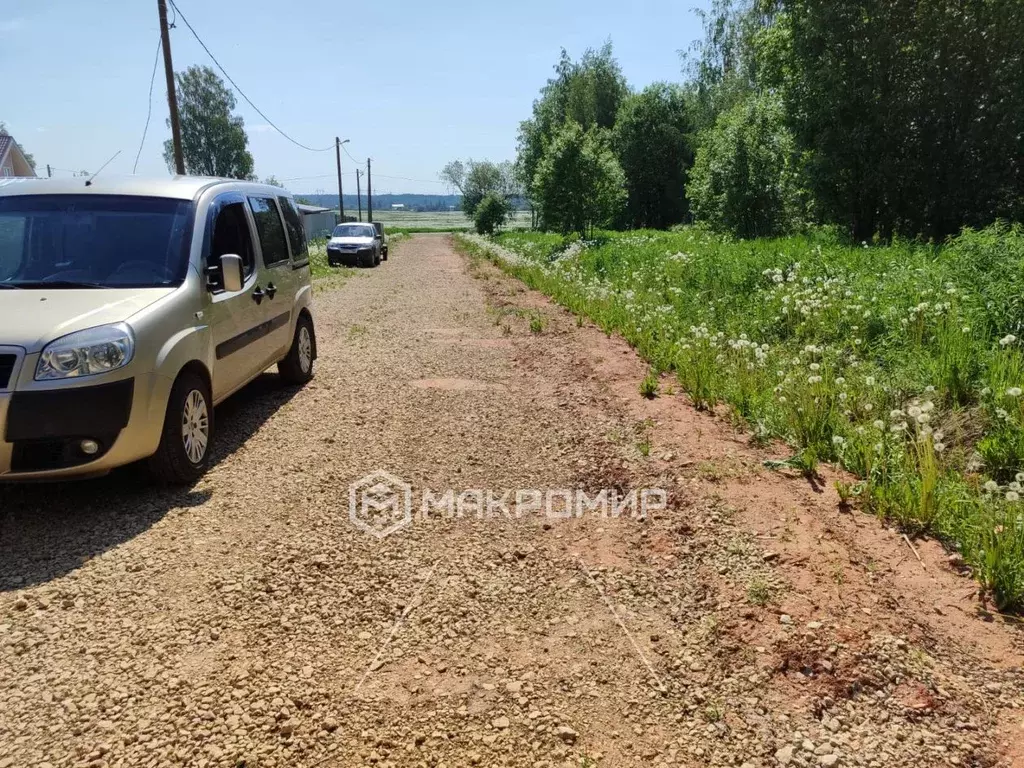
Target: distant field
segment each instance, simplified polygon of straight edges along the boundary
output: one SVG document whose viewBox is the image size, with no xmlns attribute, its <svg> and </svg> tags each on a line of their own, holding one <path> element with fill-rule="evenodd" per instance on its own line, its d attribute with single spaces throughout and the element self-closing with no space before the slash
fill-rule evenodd
<svg viewBox="0 0 1024 768">
<path fill-rule="evenodd" d="M 462 211 L 442 212 L 393 211 L 389 209 L 374 210 L 372 219 L 386 224 L 394 228 L 413 230 L 428 230 L 432 229 L 447 230 L 463 230 L 472 228 L 472 223 Z M 512 229 L 525 229 L 530 227 L 530 213 L 526 211 L 519 211 L 508 227 Z M 346 209 L 346 215 L 353 215 L 357 212 Z M 363 215 L 364 221 L 367 215 L 364 208 Z"/>
</svg>

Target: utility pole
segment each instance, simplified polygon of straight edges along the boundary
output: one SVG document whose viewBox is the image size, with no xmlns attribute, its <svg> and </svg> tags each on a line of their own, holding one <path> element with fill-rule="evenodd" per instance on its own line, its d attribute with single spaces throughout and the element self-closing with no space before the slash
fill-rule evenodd
<svg viewBox="0 0 1024 768">
<path fill-rule="evenodd" d="M 371 159 L 367 157 L 367 199 L 368 221 L 372 223 L 373 218 L 372 213 L 372 190 L 371 167 Z"/>
<path fill-rule="evenodd" d="M 356 168 L 357 186 L 357 193 L 358 215 L 358 221 L 361 222 L 362 220 L 361 194 L 360 179 L 360 169 Z"/>
<path fill-rule="evenodd" d="M 185 170 L 182 149 L 180 126 L 170 45 L 166 0 L 157 0 L 161 30 L 162 47 L 165 70 L 170 117 L 175 168 L 178 175 L 185 175 Z"/>
<path fill-rule="evenodd" d="M 47 164 L 47 174 L 48 178 L 52 178 L 52 170 L 50 164 Z"/>
<path fill-rule="evenodd" d="M 340 137 L 336 137 L 336 148 L 337 170 L 338 181 L 339 203 L 339 223 L 344 223 L 345 218 L 344 213 L 343 191 L 342 182 L 342 173 L 340 156 L 341 146 Z"/>
</svg>

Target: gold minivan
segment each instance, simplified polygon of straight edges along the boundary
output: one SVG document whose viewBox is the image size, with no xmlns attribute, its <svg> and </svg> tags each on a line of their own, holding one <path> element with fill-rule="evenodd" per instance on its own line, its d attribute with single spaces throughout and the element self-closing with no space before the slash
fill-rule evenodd
<svg viewBox="0 0 1024 768">
<path fill-rule="evenodd" d="M 207 469 L 214 432 L 214 407 L 275 363 L 284 382 L 301 385 L 312 377 L 316 353 L 309 260 L 302 219 L 288 191 L 257 183 L 199 177 L 0 181 L 0 480 L 51 479 L 99 474 L 143 458 L 158 481 L 190 484 Z"/>
</svg>

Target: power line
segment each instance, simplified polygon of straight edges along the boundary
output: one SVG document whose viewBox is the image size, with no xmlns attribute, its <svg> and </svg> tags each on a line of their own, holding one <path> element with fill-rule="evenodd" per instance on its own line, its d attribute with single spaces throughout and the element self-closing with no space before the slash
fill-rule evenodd
<svg viewBox="0 0 1024 768">
<path fill-rule="evenodd" d="M 350 160 L 358 165 L 361 161 L 356 160 L 351 154 L 348 150 L 345 144 L 341 145 L 343 150 Z"/>
<path fill-rule="evenodd" d="M 395 176 L 377 173 L 377 177 L 394 180 L 401 180 L 419 183 L 425 183 L 444 184 L 445 182 L 434 180 L 418 179 L 400 176 Z M 324 174 L 302 177 L 296 177 L 281 179 L 282 183 L 286 182 L 336 177 L 336 174 Z M 351 176 L 355 175 L 355 171 L 347 171 L 342 174 L 346 176 Z"/>
<path fill-rule="evenodd" d="M 147 105 L 147 116 L 143 133 L 139 148 L 133 169 L 133 174 L 135 174 L 148 131 L 152 112 L 152 98 L 156 72 L 162 45 L 162 41 L 159 36 L 156 51 L 149 89 L 149 95 Z"/>
<path fill-rule="evenodd" d="M 226 71 L 200 37 L 173 0 L 168 0 L 171 6 L 182 20 L 204 50 L 210 57 L 224 76 L 239 93 L 248 104 L 276 131 L 289 141 L 299 147 L 312 152 L 321 152 L 333 150 L 335 145 L 323 148 L 313 148 L 299 142 L 283 131 L 260 110 L 248 97 Z"/>
<path fill-rule="evenodd" d="M 408 178 L 410 177 L 393 176 L 377 173 L 378 177 L 396 180 L 402 180 L 420 183 L 427 183 L 444 184 L 447 183 L 439 180 L 431 180 Z"/>
<path fill-rule="evenodd" d="M 286 182 L 304 180 L 327 178 L 335 178 L 337 174 L 333 173 L 331 174 L 326 174 L 301 177 L 293 177 L 279 180 L 283 183 Z M 342 174 L 344 176 L 354 176 L 356 171 L 347 171 Z"/>
</svg>

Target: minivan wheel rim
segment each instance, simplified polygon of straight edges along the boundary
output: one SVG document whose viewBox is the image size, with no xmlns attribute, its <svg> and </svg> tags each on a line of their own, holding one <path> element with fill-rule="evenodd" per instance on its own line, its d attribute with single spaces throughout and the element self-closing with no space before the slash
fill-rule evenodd
<svg viewBox="0 0 1024 768">
<path fill-rule="evenodd" d="M 310 334 L 307 327 L 302 326 L 299 331 L 298 344 L 298 354 L 300 366 L 303 372 L 308 372 L 310 368 L 312 360 L 312 346 Z"/>
<path fill-rule="evenodd" d="M 182 417 L 182 440 L 187 457 L 194 464 L 200 463 L 204 457 L 208 446 L 209 438 L 209 416 L 205 396 L 199 390 L 191 390 L 186 397 Z"/>
</svg>

